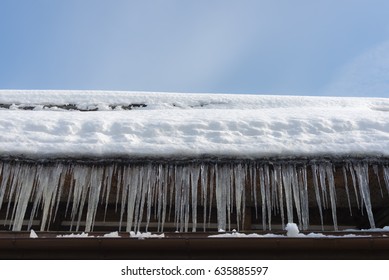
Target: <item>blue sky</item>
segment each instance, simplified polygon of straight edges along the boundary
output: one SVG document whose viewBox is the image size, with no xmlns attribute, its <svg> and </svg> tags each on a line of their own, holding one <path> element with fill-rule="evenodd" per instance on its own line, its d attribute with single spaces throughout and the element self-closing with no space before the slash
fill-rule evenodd
<svg viewBox="0 0 389 280">
<path fill-rule="evenodd" d="M 321 1 L 303 0 L 241 0 L 237 1 L 199 0 L 195 1 L 183 0 L 116 0 L 112 1 L 88 0 L 0 0 L 0 89 L 73 89 L 196 92 L 271 94 L 363 96 L 389 97 L 389 1 L 369 0 L 325 0 Z"/>
</svg>

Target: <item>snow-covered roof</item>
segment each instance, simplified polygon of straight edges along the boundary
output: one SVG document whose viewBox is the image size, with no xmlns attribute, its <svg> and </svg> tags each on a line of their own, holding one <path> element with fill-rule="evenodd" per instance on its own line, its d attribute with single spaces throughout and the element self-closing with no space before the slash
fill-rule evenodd
<svg viewBox="0 0 389 280">
<path fill-rule="evenodd" d="M 216 94 L 194 94 L 126 92 L 88 91 L 21 91 L 1 90 L 0 97 L 0 151 L 2 156 L 53 157 L 198 157 L 206 155 L 250 158 L 304 156 L 358 156 L 362 155 L 375 156 L 389 156 L 389 99 L 368 98 L 312 97 Z"/>
</svg>

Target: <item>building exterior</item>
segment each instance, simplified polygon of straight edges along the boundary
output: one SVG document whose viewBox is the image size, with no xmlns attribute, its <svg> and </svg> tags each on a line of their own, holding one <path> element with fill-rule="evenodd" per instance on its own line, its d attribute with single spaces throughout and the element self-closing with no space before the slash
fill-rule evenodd
<svg viewBox="0 0 389 280">
<path fill-rule="evenodd" d="M 4 257 L 19 258 L 122 258 L 136 257 L 150 258 L 246 258 L 321 258 L 386 258 L 387 241 L 384 227 L 388 225 L 389 185 L 389 127 L 386 122 L 389 100 L 371 99 L 220 95 L 170 94 L 113 92 L 1 91 L 0 96 L 0 127 L 4 133 L 0 138 L 0 215 L 2 235 L 0 243 Z M 286 224 L 296 224 L 301 232 L 291 236 L 285 229 Z M 356 246 L 364 250 L 349 249 Z M 103 236 L 116 231 L 114 235 Z"/>
</svg>

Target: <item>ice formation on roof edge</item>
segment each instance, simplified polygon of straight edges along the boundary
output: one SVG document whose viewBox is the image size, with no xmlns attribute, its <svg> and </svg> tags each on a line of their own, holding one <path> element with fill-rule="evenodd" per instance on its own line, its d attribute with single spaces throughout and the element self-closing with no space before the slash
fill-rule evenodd
<svg viewBox="0 0 389 280">
<path fill-rule="evenodd" d="M 255 213 L 262 222 L 262 229 L 272 229 L 272 215 L 280 216 L 282 224 L 297 222 L 302 230 L 310 229 L 309 196 L 315 196 L 315 203 L 323 224 L 323 211 L 330 209 L 334 229 L 338 230 L 337 213 L 337 187 L 334 180 L 335 164 L 325 161 L 298 164 L 291 162 L 225 162 L 176 164 L 172 163 L 153 163 L 133 164 L 113 163 L 108 165 L 73 163 L 37 163 L 12 161 L 0 163 L 0 209 L 6 210 L 5 220 L 13 231 L 21 231 L 24 219 L 30 220 L 27 230 L 31 228 L 33 219 L 40 215 L 40 231 L 50 229 L 50 224 L 55 220 L 60 202 L 66 202 L 66 215 L 71 221 L 70 230 L 80 230 L 83 217 L 85 215 L 85 232 L 93 231 L 97 211 L 108 207 L 113 200 L 119 214 L 119 230 L 133 231 L 148 230 L 151 219 L 157 220 L 157 231 L 164 231 L 164 226 L 167 220 L 173 221 L 177 230 L 183 232 L 207 229 L 212 209 L 216 208 L 218 229 L 231 230 L 231 224 L 237 224 L 239 231 L 244 223 L 247 200 L 255 207 Z M 361 161 L 345 161 L 341 167 L 344 177 L 343 187 L 347 195 L 348 205 L 351 214 L 350 200 L 355 200 L 359 209 L 367 214 L 371 229 L 375 227 L 369 184 L 369 168 L 373 169 L 379 181 L 384 181 L 389 192 L 389 163 L 377 165 Z M 26 216 L 28 206 L 31 210 L 30 217 Z M 202 217 L 198 217 L 200 208 Z"/>
</svg>

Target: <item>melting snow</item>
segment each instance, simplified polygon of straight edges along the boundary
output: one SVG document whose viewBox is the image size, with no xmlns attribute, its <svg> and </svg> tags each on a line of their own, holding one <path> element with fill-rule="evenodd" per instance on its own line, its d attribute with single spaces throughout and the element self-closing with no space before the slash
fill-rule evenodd
<svg viewBox="0 0 389 280">
<path fill-rule="evenodd" d="M 287 236 L 290 237 L 299 237 L 300 233 L 299 235 L 299 230 L 297 224 L 293 223 L 288 223 L 285 228 L 285 229 L 287 232 Z"/>
<path fill-rule="evenodd" d="M 104 238 L 119 238 L 121 237 L 118 232 L 119 231 L 115 231 L 115 232 L 108 233 L 103 235 Z"/>
<path fill-rule="evenodd" d="M 63 235 L 57 235 L 57 238 L 92 238 L 95 236 L 91 236 L 87 233 L 84 232 L 76 234 L 74 233 Z"/>
<path fill-rule="evenodd" d="M 32 228 L 30 231 L 30 238 L 38 238 L 38 236 L 34 230 Z"/>
<path fill-rule="evenodd" d="M 160 234 L 155 234 L 148 232 L 143 232 L 145 233 L 130 231 L 130 237 L 133 238 L 143 239 L 148 238 L 163 238 L 165 237 L 164 233 Z"/>
<path fill-rule="evenodd" d="M 260 234 L 252 233 L 250 234 L 240 233 L 235 230 L 230 233 L 226 233 L 207 236 L 210 238 L 280 238 L 284 237 L 301 238 L 342 238 L 359 237 L 357 238 L 371 237 L 371 235 L 346 234 L 342 235 L 333 235 L 318 233 L 314 233 L 314 232 L 306 234 L 300 233 L 297 224 L 293 223 L 288 223 L 285 228 L 286 232 L 286 235 L 278 234 Z M 376 229 L 373 231 L 385 231 L 389 230 L 389 227 L 385 227 L 382 229 Z"/>
</svg>

